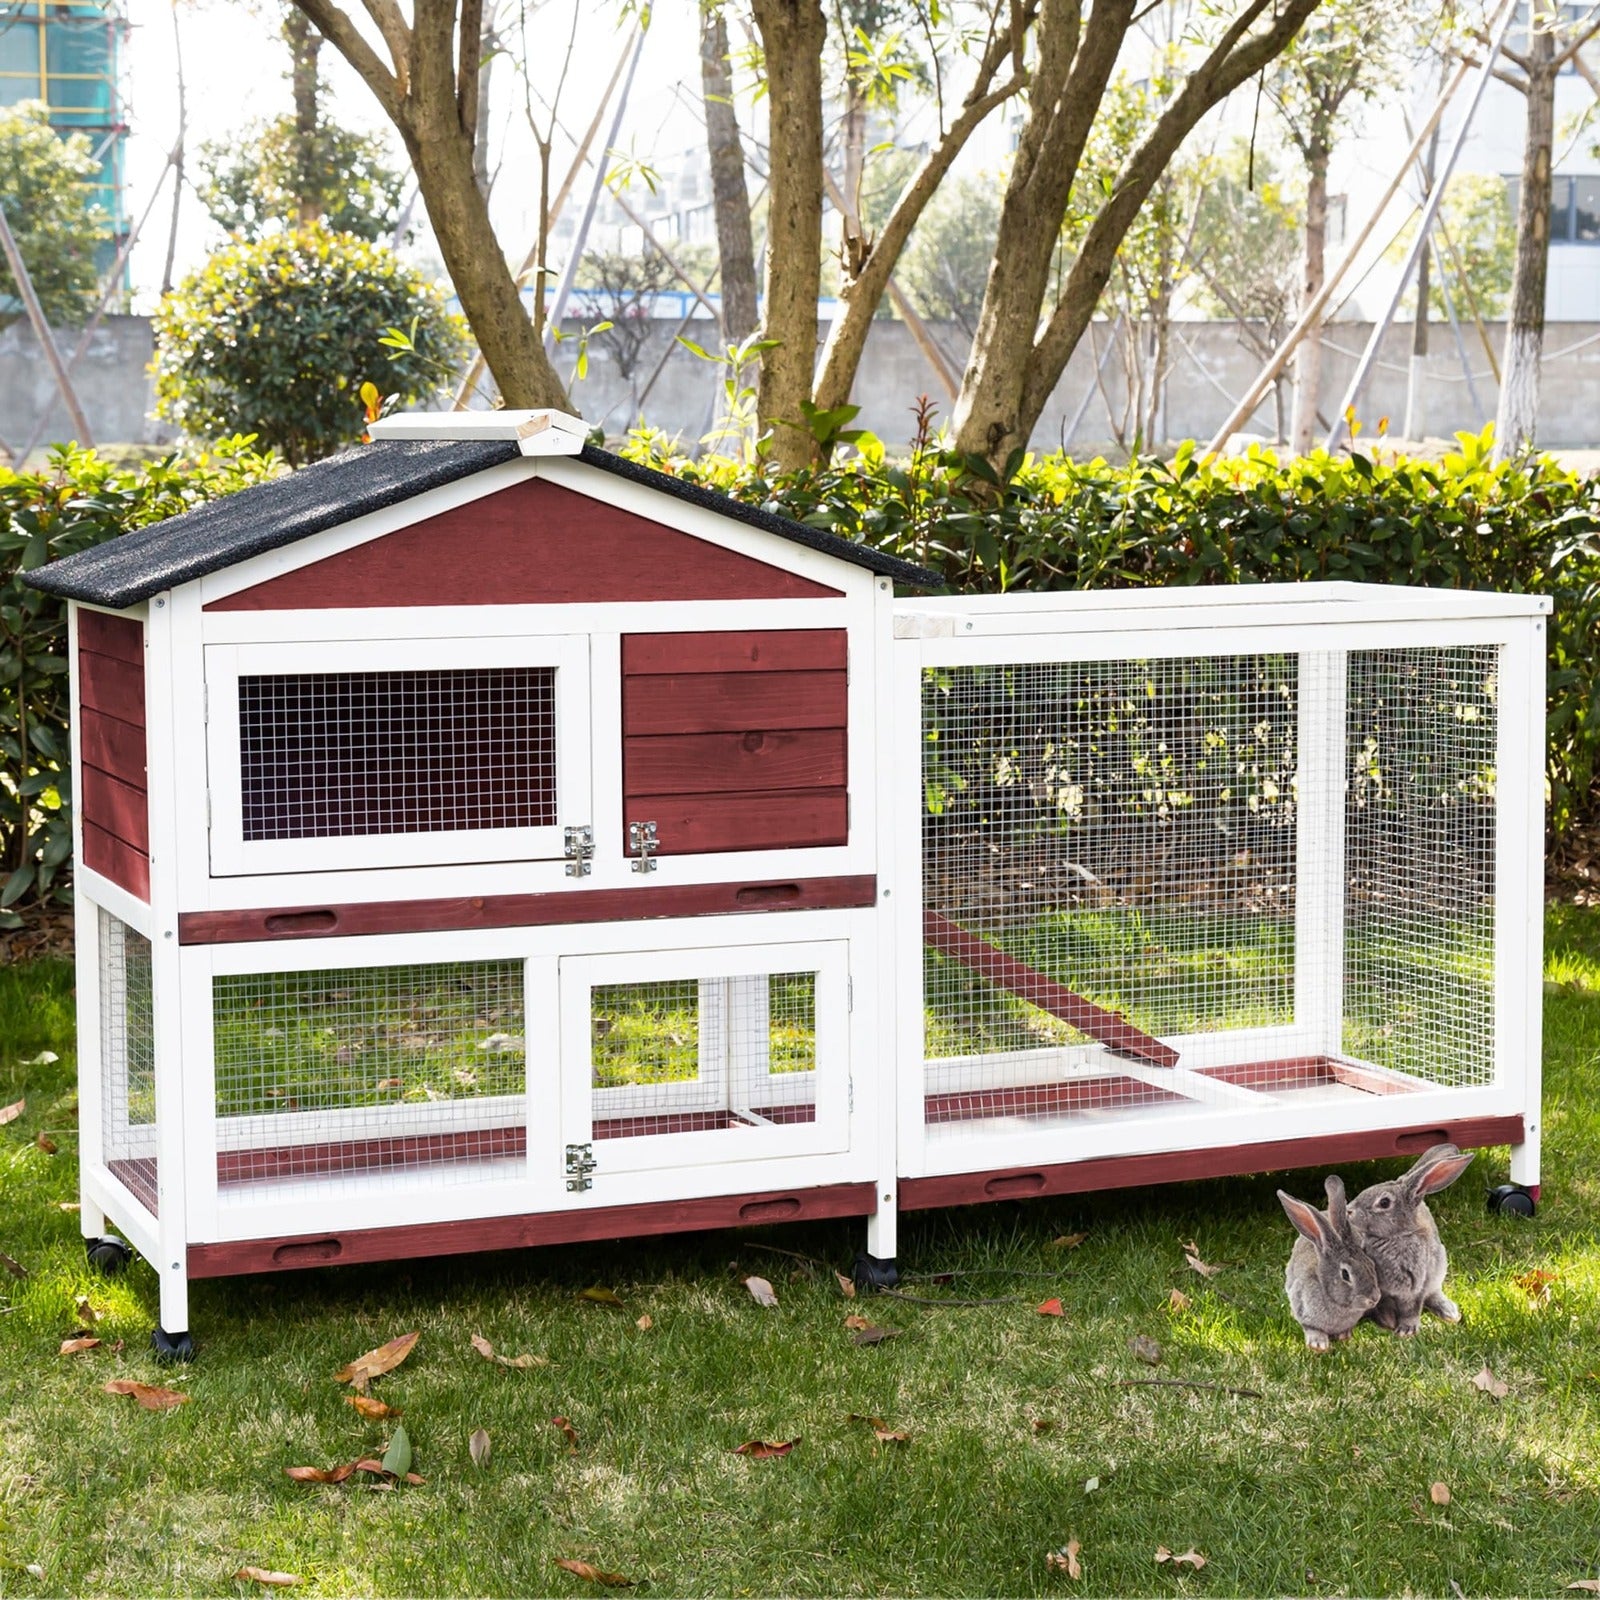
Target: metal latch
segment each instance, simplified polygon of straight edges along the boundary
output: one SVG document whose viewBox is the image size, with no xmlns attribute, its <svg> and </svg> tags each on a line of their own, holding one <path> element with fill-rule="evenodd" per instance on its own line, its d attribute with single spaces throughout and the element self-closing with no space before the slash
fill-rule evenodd
<svg viewBox="0 0 1600 1600">
<path fill-rule="evenodd" d="M 572 877 L 585 876 L 591 874 L 594 851 L 593 830 L 591 825 L 569 826 L 564 829 L 564 854 L 566 858 L 565 874 Z"/>
<path fill-rule="evenodd" d="M 657 823 L 653 820 L 630 823 L 628 832 L 629 850 L 636 857 L 631 864 L 633 871 L 640 873 L 654 872 L 658 866 L 654 856 L 659 847 Z"/>
<path fill-rule="evenodd" d="M 591 1175 L 597 1166 L 592 1153 L 592 1143 L 577 1144 L 568 1144 L 565 1148 L 566 1189 L 570 1192 L 580 1192 L 589 1190 L 593 1187 Z"/>
</svg>

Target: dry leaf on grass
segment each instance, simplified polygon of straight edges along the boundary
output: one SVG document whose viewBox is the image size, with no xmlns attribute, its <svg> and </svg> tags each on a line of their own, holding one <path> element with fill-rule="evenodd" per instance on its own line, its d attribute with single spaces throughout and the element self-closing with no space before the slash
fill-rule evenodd
<svg viewBox="0 0 1600 1600">
<path fill-rule="evenodd" d="M 105 1393 L 132 1397 L 142 1409 L 162 1410 L 189 1403 L 191 1396 L 157 1386 L 153 1386 L 130 1380 L 114 1380 L 103 1385 Z"/>
<path fill-rule="evenodd" d="M 856 1299 L 856 1287 L 852 1278 L 844 1274 L 836 1272 L 835 1276 L 842 1296 L 848 1299 Z"/>
<path fill-rule="evenodd" d="M 760 1305 L 767 1307 L 777 1307 L 779 1303 L 770 1281 L 758 1276 L 751 1276 L 741 1280 L 753 1299 Z"/>
<path fill-rule="evenodd" d="M 57 1354 L 64 1356 L 78 1353 L 96 1348 L 102 1343 L 101 1339 L 97 1337 L 76 1337 L 63 1341 Z"/>
<path fill-rule="evenodd" d="M 469 1436 L 469 1454 L 475 1466 L 481 1469 L 489 1462 L 491 1451 L 490 1437 L 486 1430 L 478 1428 Z"/>
<path fill-rule="evenodd" d="M 1205 1262 L 1200 1255 L 1197 1243 L 1191 1240 L 1181 1243 L 1188 1266 L 1199 1275 L 1208 1278 L 1212 1277 L 1222 1270 L 1219 1266 Z"/>
<path fill-rule="evenodd" d="M 104 1313 L 104 1309 L 94 1306 L 87 1296 L 81 1295 L 75 1298 L 73 1308 L 79 1326 L 85 1329 L 93 1328 Z"/>
<path fill-rule="evenodd" d="M 568 1443 L 571 1453 L 577 1454 L 579 1446 L 579 1437 L 575 1428 L 566 1416 L 556 1416 L 551 1419 L 551 1425 L 564 1435 Z"/>
<path fill-rule="evenodd" d="M 1429 1492 L 1430 1501 L 1436 1506 L 1445 1507 L 1451 1503 L 1451 1494 L 1447 1485 L 1441 1481 L 1436 1481 L 1430 1485 Z"/>
<path fill-rule="evenodd" d="M 875 1428 L 873 1432 L 876 1439 L 882 1443 L 905 1444 L 910 1442 L 911 1436 L 907 1431 L 882 1428 Z"/>
<path fill-rule="evenodd" d="M 1129 1342 L 1129 1350 L 1140 1361 L 1151 1366 L 1159 1365 L 1163 1358 L 1162 1346 L 1152 1337 L 1141 1333 L 1133 1336 Z"/>
<path fill-rule="evenodd" d="M 623 1303 L 620 1297 L 611 1289 L 600 1286 L 593 1286 L 579 1292 L 578 1298 L 587 1302 L 612 1307 L 621 1307 Z"/>
<path fill-rule="evenodd" d="M 858 1346 L 873 1346 L 899 1336 L 900 1330 L 873 1325 L 867 1318 L 853 1314 L 844 1318 L 844 1326 L 851 1331 L 852 1342 Z"/>
<path fill-rule="evenodd" d="M 0 1252 L 0 1265 L 13 1277 L 19 1279 L 26 1279 L 30 1272 L 12 1257 L 4 1252 Z"/>
<path fill-rule="evenodd" d="M 49 1065 L 58 1062 L 59 1056 L 54 1052 L 46 1049 L 24 1063 L 24 1065 Z"/>
<path fill-rule="evenodd" d="M 1192 1547 L 1183 1553 L 1175 1554 L 1164 1546 L 1158 1546 L 1154 1559 L 1159 1564 L 1187 1565 L 1197 1571 L 1207 1565 L 1207 1558 Z"/>
<path fill-rule="evenodd" d="M 1182 1290 L 1175 1288 L 1170 1291 L 1168 1306 L 1169 1311 L 1174 1314 L 1182 1313 L 1191 1309 L 1193 1302 Z"/>
<path fill-rule="evenodd" d="M 0 1126 L 6 1125 L 16 1120 L 23 1115 L 26 1109 L 26 1101 L 23 1099 L 0 1109 Z"/>
<path fill-rule="evenodd" d="M 784 1442 L 748 1441 L 735 1448 L 730 1452 L 756 1459 L 787 1456 L 800 1441 L 800 1436 Z"/>
<path fill-rule="evenodd" d="M 1074 1249 L 1081 1245 L 1088 1237 L 1088 1232 L 1080 1232 L 1056 1237 L 1052 1242 L 1054 1247 L 1064 1249 Z"/>
<path fill-rule="evenodd" d="M 58 1148 L 54 1141 L 41 1131 L 36 1137 L 34 1145 L 47 1155 L 54 1155 L 58 1152 Z"/>
<path fill-rule="evenodd" d="M 653 1320 L 647 1313 L 639 1317 L 636 1322 L 636 1327 L 642 1332 L 650 1330 L 653 1326 Z"/>
<path fill-rule="evenodd" d="M 397 1418 L 403 1415 L 401 1409 L 390 1406 L 372 1397 L 362 1394 L 353 1394 L 345 1398 L 345 1403 L 353 1408 L 362 1416 L 371 1420 L 377 1420 L 390 1417 Z"/>
<path fill-rule="evenodd" d="M 548 1357 L 525 1353 L 514 1357 L 510 1357 L 498 1354 L 488 1340 L 475 1333 L 471 1338 L 472 1347 L 485 1359 L 507 1368 L 522 1370 L 549 1365 Z"/>
<path fill-rule="evenodd" d="M 603 1571 L 587 1562 L 565 1558 L 556 1558 L 554 1565 L 588 1581 L 607 1586 L 618 1587 L 633 1586 L 636 1581 L 619 1574 Z"/>
<path fill-rule="evenodd" d="M 1553 1284 L 1557 1281 L 1557 1274 L 1543 1269 L 1533 1269 L 1515 1277 L 1513 1281 L 1534 1305 L 1544 1305 L 1550 1301 Z"/>
<path fill-rule="evenodd" d="M 1042 1435 L 1051 1432 L 1056 1424 L 1052 1418 L 1032 1418 L 1031 1426 L 1034 1433 Z"/>
<path fill-rule="evenodd" d="M 57 1209 L 65 1213 L 76 1213 L 80 1211 L 81 1207 L 80 1202 L 57 1202 Z"/>
<path fill-rule="evenodd" d="M 352 1384 L 357 1390 L 362 1390 L 375 1378 L 393 1370 L 407 1358 L 419 1337 L 418 1331 L 397 1338 L 359 1357 L 355 1361 L 340 1369 L 333 1377 L 336 1382 Z"/>
<path fill-rule="evenodd" d="M 247 1581 L 274 1587 L 285 1587 L 299 1585 L 302 1580 L 297 1574 L 272 1571 L 252 1566 L 244 1566 L 237 1570 L 233 1575 L 235 1581 Z"/>
<path fill-rule="evenodd" d="M 1062 1548 L 1047 1552 L 1047 1566 L 1052 1569 L 1067 1571 L 1069 1578 L 1076 1580 L 1082 1577 L 1081 1565 L 1078 1559 L 1081 1549 L 1081 1543 L 1074 1537 Z"/>
<path fill-rule="evenodd" d="M 1475 1387 L 1497 1399 L 1506 1397 L 1509 1392 L 1509 1386 L 1494 1375 L 1486 1363 L 1481 1370 L 1471 1381 Z"/>
<path fill-rule="evenodd" d="M 1577 1590 L 1591 1593 L 1600 1594 L 1600 1579 L 1583 1579 L 1571 1582 L 1564 1586 L 1568 1590 Z"/>
<path fill-rule="evenodd" d="M 1040 1316 L 1063 1317 L 1064 1313 L 1061 1301 L 1057 1298 L 1052 1297 L 1039 1305 L 1036 1309 Z"/>
<path fill-rule="evenodd" d="M 332 1468 L 321 1468 L 306 1466 L 286 1467 L 283 1472 L 293 1481 L 326 1484 L 342 1484 L 358 1471 L 385 1480 L 381 1487 L 390 1487 L 397 1476 L 387 1470 L 382 1462 L 372 1458 L 364 1458 Z M 408 1470 L 404 1475 L 404 1481 L 413 1485 L 423 1485 L 427 1480 L 414 1472 Z"/>
</svg>

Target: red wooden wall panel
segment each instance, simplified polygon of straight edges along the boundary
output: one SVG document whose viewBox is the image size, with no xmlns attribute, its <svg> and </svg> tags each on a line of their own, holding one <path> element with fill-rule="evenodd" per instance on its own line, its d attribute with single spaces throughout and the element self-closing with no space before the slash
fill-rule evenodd
<svg viewBox="0 0 1600 1600">
<path fill-rule="evenodd" d="M 150 898 L 143 626 L 137 620 L 81 609 L 78 614 L 78 708 L 80 771 L 77 776 L 78 802 L 82 819 L 84 864 L 140 898 Z"/>
<path fill-rule="evenodd" d="M 531 479 L 208 604 L 207 611 L 287 610 L 367 607 L 839 597 L 840 591 L 550 482 Z"/>
<path fill-rule="evenodd" d="M 845 845 L 848 841 L 848 656 L 845 630 L 827 629 L 626 636 L 622 642 L 624 823 L 653 821 L 662 855 Z"/>
</svg>

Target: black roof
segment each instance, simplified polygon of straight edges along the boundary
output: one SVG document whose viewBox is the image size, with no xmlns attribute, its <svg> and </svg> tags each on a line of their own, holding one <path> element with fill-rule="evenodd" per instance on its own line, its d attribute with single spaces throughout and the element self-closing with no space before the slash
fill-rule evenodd
<svg viewBox="0 0 1600 1600">
<path fill-rule="evenodd" d="M 381 440 L 350 450 L 25 573 L 23 580 L 43 592 L 114 609 L 128 608 L 154 595 L 519 457 L 516 440 Z M 585 445 L 578 459 L 592 466 L 918 589 L 942 588 L 938 575 L 876 550 Z"/>
</svg>

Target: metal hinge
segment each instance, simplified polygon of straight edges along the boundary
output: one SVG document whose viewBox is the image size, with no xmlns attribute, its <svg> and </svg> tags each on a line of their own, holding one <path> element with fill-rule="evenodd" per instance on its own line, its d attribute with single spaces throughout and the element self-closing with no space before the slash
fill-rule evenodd
<svg viewBox="0 0 1600 1600">
<path fill-rule="evenodd" d="M 589 1190 L 593 1187 L 591 1175 L 597 1166 L 592 1153 L 592 1143 L 577 1144 L 568 1144 L 565 1148 L 566 1189 L 570 1192 L 580 1192 Z"/>
<path fill-rule="evenodd" d="M 564 827 L 564 854 L 566 858 L 565 874 L 573 877 L 591 875 L 594 851 L 593 830 L 591 825 Z"/>
<path fill-rule="evenodd" d="M 628 831 L 628 849 L 636 858 L 631 863 L 632 871 L 639 873 L 648 873 L 656 871 L 657 863 L 654 858 L 659 846 L 657 823 L 651 820 L 630 823 Z"/>
</svg>

